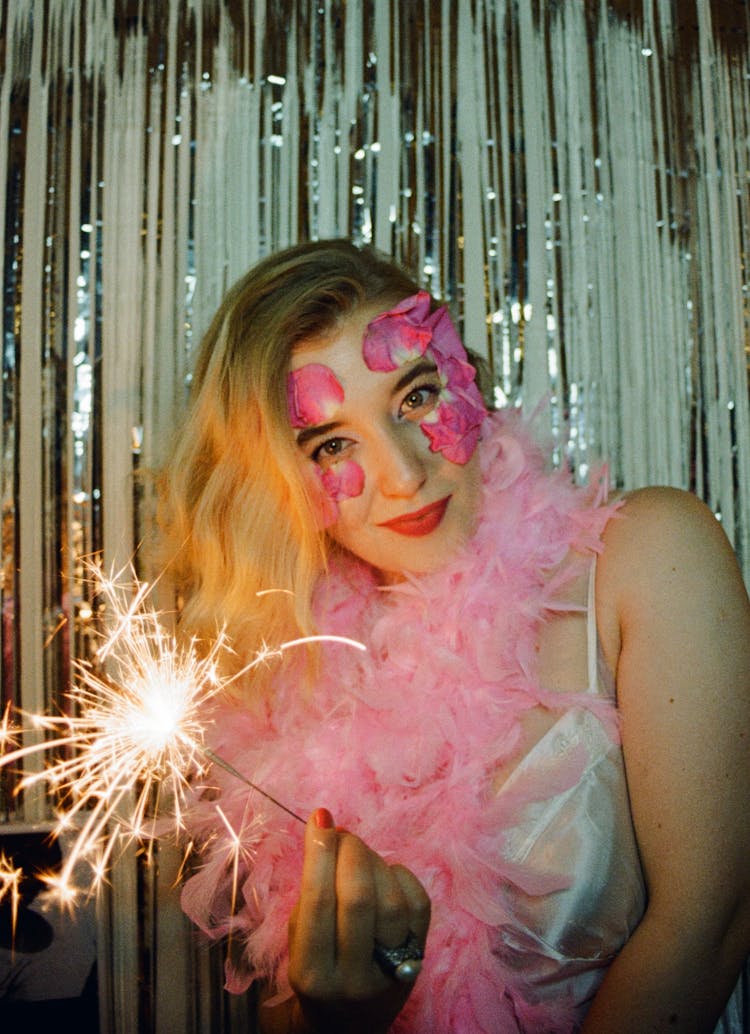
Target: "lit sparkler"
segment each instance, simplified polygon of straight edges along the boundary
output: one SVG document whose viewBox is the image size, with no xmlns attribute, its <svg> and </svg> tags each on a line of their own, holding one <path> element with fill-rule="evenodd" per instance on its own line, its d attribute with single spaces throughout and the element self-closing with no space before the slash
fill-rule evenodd
<svg viewBox="0 0 750 1034">
<path fill-rule="evenodd" d="M 70 693 L 71 715 L 53 716 L 30 714 L 21 735 L 51 733 L 51 738 L 18 746 L 16 732 L 11 739 L 8 713 L 3 720 L 0 753 L 5 740 L 13 748 L 0 756 L 0 767 L 15 764 L 41 752 L 50 761 L 42 771 L 24 774 L 16 792 L 43 782 L 63 800 L 54 835 L 73 830 L 73 843 L 60 873 L 47 879 L 63 900 L 75 897 L 71 875 L 81 859 L 86 859 L 94 870 L 94 888 L 98 887 L 116 859 L 115 853 L 137 840 L 148 840 L 166 811 L 177 832 L 182 828 L 185 797 L 192 778 L 205 772 L 210 762 L 215 762 L 301 822 L 305 820 L 205 746 L 205 714 L 209 701 L 248 671 L 290 647 L 318 640 L 342 642 L 364 650 L 358 641 L 338 636 L 311 636 L 289 641 L 276 648 L 263 647 L 246 667 L 230 677 L 221 673 L 220 658 L 232 648 L 225 633 L 220 631 L 207 653 L 200 654 L 197 641 L 181 642 L 164 629 L 161 616 L 149 602 L 150 586 L 137 580 L 121 583 L 122 573 L 107 580 L 93 567 L 113 626 L 96 655 L 97 666 L 78 660 L 74 686 Z M 110 671 L 100 673 L 105 661 Z"/>
</svg>

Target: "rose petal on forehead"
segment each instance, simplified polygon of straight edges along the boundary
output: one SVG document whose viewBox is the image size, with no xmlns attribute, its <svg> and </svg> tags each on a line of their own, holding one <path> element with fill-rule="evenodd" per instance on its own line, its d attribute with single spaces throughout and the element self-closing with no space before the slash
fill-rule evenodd
<svg viewBox="0 0 750 1034">
<path fill-rule="evenodd" d="M 394 308 L 375 317 L 368 325 L 363 340 L 363 357 L 370 371 L 389 372 L 423 355 L 432 338 L 432 330 L 427 320 L 431 303 L 430 295 L 424 290 L 397 303 Z"/>
<path fill-rule="evenodd" d="M 331 418 L 336 408 L 344 402 L 344 390 L 332 370 L 325 365 L 312 363 L 290 372 L 287 378 L 287 399 L 289 416 L 293 427 L 299 428 L 322 423 Z"/>
<path fill-rule="evenodd" d="M 479 391 L 475 384 L 476 370 L 468 360 L 468 354 L 447 311 L 443 306 L 431 316 L 433 335 L 428 354 L 434 359 L 442 380 L 450 392 L 461 394 L 462 390 L 484 410 L 484 405 Z"/>
<path fill-rule="evenodd" d="M 368 369 L 378 372 L 390 372 L 423 355 L 431 341 L 431 332 L 426 328 L 415 327 L 403 322 L 398 322 L 394 319 L 367 333 L 363 341 L 363 356 Z"/>
<path fill-rule="evenodd" d="M 411 322 L 422 323 L 429 314 L 432 301 L 429 293 L 421 289 L 416 293 L 403 299 L 391 309 L 379 314 L 371 321 L 370 326 L 383 319 L 398 315 L 407 315 Z"/>
<path fill-rule="evenodd" d="M 426 319 L 430 312 L 432 301 L 430 294 L 427 291 L 421 290 L 415 294 L 402 300 L 391 312 L 395 314 L 400 313 L 408 314 L 408 318 L 414 322 L 422 322 Z"/>
<path fill-rule="evenodd" d="M 454 361 L 463 365 L 468 373 L 468 384 L 472 381 L 475 375 L 473 368 L 468 362 L 468 356 L 464 345 L 458 333 L 446 308 L 441 306 L 430 318 L 432 334 L 431 348 L 434 353 L 442 359 Z"/>
</svg>

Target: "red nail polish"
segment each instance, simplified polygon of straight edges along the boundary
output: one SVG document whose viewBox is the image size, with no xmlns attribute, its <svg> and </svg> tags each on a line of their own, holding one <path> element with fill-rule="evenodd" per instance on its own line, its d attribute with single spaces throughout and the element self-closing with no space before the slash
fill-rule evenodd
<svg viewBox="0 0 750 1034">
<path fill-rule="evenodd" d="M 317 827 L 323 829 L 330 829 L 334 827 L 334 820 L 329 810 L 325 808 L 318 808 L 314 814 L 314 820 Z"/>
</svg>

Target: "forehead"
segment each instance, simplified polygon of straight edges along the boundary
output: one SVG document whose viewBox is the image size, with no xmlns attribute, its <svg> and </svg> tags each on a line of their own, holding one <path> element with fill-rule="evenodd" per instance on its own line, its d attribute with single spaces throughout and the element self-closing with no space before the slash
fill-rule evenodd
<svg viewBox="0 0 750 1034">
<path fill-rule="evenodd" d="M 346 375 L 359 374 L 365 365 L 362 354 L 363 341 L 368 324 L 377 316 L 393 307 L 399 300 L 382 300 L 360 307 L 334 327 L 329 333 L 300 341 L 295 347 L 291 357 L 290 370 L 296 370 L 310 363 L 321 363 L 341 374 L 342 384 Z"/>
</svg>

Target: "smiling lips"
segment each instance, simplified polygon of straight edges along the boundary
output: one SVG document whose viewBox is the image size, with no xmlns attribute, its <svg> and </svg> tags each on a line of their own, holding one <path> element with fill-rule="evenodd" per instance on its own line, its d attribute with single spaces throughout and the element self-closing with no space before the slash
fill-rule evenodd
<svg viewBox="0 0 750 1034">
<path fill-rule="evenodd" d="M 411 537 L 419 537 L 427 535 L 434 531 L 440 524 L 445 514 L 451 495 L 444 498 L 421 509 L 381 523 L 379 527 L 387 528 L 399 534 Z"/>
</svg>

